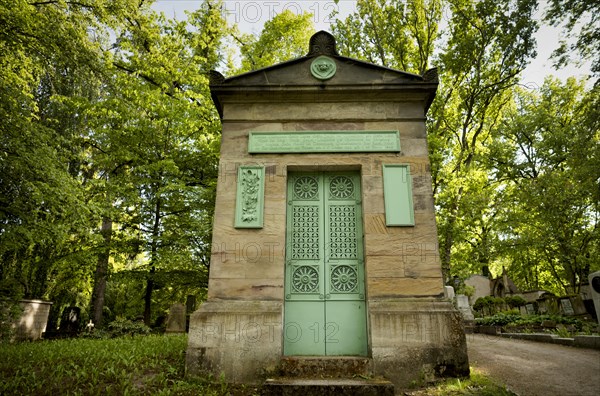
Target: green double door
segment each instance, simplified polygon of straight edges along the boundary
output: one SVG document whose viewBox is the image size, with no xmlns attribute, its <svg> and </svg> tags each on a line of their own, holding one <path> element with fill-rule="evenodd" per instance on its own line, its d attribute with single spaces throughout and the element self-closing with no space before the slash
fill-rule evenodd
<svg viewBox="0 0 600 396">
<path fill-rule="evenodd" d="M 291 173 L 288 178 L 287 195 L 288 202 L 287 213 L 284 324 L 284 354 L 288 356 L 298 355 L 321 356 L 367 356 L 367 330 L 365 304 L 365 287 L 360 176 L 357 172 L 322 173 Z"/>
</svg>

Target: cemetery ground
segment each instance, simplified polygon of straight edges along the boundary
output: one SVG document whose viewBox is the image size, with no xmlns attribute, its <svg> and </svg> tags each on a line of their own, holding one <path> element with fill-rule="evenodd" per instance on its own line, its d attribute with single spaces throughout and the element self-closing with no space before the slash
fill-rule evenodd
<svg viewBox="0 0 600 396">
<path fill-rule="evenodd" d="M 508 389 L 519 395 L 539 396 L 544 395 L 580 396 L 598 395 L 598 376 L 600 372 L 600 350 L 582 348 L 538 342 L 519 340 L 476 334 L 467 334 L 467 339 L 470 363 L 483 373 L 506 385 Z"/>
<path fill-rule="evenodd" d="M 189 395 L 259 395 L 260 389 L 248 386 L 229 387 L 220 378 L 203 378 L 189 379 L 184 376 L 184 353 L 187 343 L 187 335 L 137 335 L 108 339 L 79 338 L 66 340 L 51 340 L 0 345 L 0 394 L 5 395 Z M 469 395 L 539 395 L 543 394 L 580 395 L 594 394 L 593 379 L 600 369 L 600 351 L 506 339 L 481 335 L 467 335 L 472 371 L 471 379 L 449 379 L 433 385 L 415 384 L 415 389 L 399 390 L 397 394 L 414 396 Z"/>
</svg>

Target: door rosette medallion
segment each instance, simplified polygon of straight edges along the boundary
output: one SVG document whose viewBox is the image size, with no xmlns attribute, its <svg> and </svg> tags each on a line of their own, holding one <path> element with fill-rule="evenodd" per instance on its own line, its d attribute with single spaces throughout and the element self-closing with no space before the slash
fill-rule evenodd
<svg viewBox="0 0 600 396">
<path fill-rule="evenodd" d="M 358 276 L 356 271 L 353 267 L 346 265 L 342 265 L 334 268 L 331 272 L 331 285 L 333 290 L 339 292 L 353 292 L 357 288 L 358 282 Z"/>
<path fill-rule="evenodd" d="M 303 176 L 295 180 L 294 186 L 294 195 L 296 199 L 307 200 L 311 200 L 317 198 L 318 192 L 318 184 L 314 177 L 307 176 Z"/>
<path fill-rule="evenodd" d="M 354 184 L 350 178 L 345 176 L 336 176 L 331 180 L 330 185 L 330 194 L 331 198 L 336 199 L 343 199 L 352 198 L 354 191 Z"/>
<path fill-rule="evenodd" d="M 335 75 L 336 71 L 336 64 L 331 58 L 324 56 L 319 56 L 312 62 L 310 67 L 311 73 L 314 77 L 320 80 L 327 80 L 331 78 Z"/>
<path fill-rule="evenodd" d="M 313 292 L 317 290 L 319 276 L 317 270 L 311 267 L 307 266 L 302 266 L 295 269 L 293 273 L 292 280 L 292 284 L 294 291 L 304 293 L 308 293 Z"/>
</svg>

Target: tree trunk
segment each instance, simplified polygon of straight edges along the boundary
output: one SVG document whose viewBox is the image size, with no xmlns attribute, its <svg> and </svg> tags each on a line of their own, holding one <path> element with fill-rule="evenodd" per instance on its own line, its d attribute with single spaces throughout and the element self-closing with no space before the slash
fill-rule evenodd
<svg viewBox="0 0 600 396">
<path fill-rule="evenodd" d="M 458 203 L 459 198 L 462 193 L 462 186 L 459 190 L 459 195 L 454 198 L 449 215 L 447 226 L 445 232 L 443 243 L 443 251 L 441 252 L 441 261 L 442 273 L 444 284 L 447 284 L 451 278 L 451 252 L 454 240 L 454 231 L 459 204 Z"/>
<path fill-rule="evenodd" d="M 146 287 L 144 297 L 144 323 L 147 327 L 151 325 L 151 320 L 152 316 L 151 305 L 152 295 L 154 287 L 154 279 L 155 267 L 153 266 L 150 271 L 149 275 L 146 282 Z"/>
<path fill-rule="evenodd" d="M 152 233 L 151 252 L 150 260 L 151 266 L 150 272 L 146 284 L 146 289 L 144 299 L 144 322 L 147 326 L 151 326 L 151 302 L 153 290 L 155 285 L 154 282 L 154 274 L 156 269 L 156 265 L 160 232 L 161 215 L 162 201 L 160 196 L 158 196 L 159 186 L 156 187 L 157 195 L 154 216 L 154 221 Z"/>
<path fill-rule="evenodd" d="M 102 222 L 101 230 L 101 234 L 104 240 L 103 246 L 102 246 L 98 255 L 97 263 L 94 278 L 94 284 L 92 296 L 92 301 L 91 318 L 96 327 L 102 326 L 102 314 L 104 305 L 106 285 L 106 280 L 108 272 L 108 268 L 110 255 L 110 247 L 112 236 L 112 220 L 105 217 Z"/>
</svg>

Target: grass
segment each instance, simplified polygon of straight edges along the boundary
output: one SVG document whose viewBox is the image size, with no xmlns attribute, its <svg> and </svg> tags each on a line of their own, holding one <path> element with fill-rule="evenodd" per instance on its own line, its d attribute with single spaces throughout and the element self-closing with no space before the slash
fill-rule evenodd
<svg viewBox="0 0 600 396">
<path fill-rule="evenodd" d="M 517 396 L 505 387 L 498 384 L 474 367 L 471 367 L 471 373 L 470 378 L 462 379 L 447 379 L 429 387 L 411 392 L 406 392 L 405 395 L 416 396 Z"/>
<path fill-rule="evenodd" d="M 223 395 L 224 384 L 213 384 L 209 381 L 184 381 L 184 353 L 188 337 L 181 335 L 166 336 L 150 335 L 103 340 L 99 339 L 84 339 L 56 340 L 11 344 L 0 344 L 0 395 L 22 395 L 26 394 L 45 395 L 204 395 Z"/>
<path fill-rule="evenodd" d="M 56 340 L 10 344 L 0 344 L 0 395 L 183 395 L 205 395 L 209 396 L 232 395 L 254 395 L 259 391 L 255 388 L 242 386 L 230 387 L 222 380 L 184 378 L 184 353 L 187 343 L 186 335 L 147 335 L 109 339 L 82 339 Z M 471 378 L 462 380 L 447 380 L 434 386 L 414 391 L 406 394 L 422 396 L 466 395 L 485 395 L 514 396 L 510 392 L 494 383 L 477 370 L 472 370 Z"/>
</svg>

